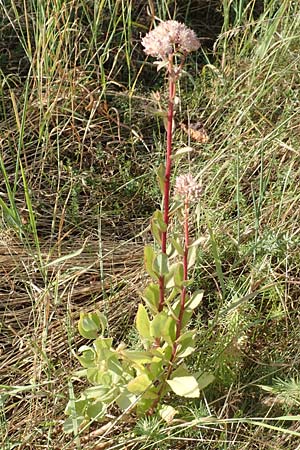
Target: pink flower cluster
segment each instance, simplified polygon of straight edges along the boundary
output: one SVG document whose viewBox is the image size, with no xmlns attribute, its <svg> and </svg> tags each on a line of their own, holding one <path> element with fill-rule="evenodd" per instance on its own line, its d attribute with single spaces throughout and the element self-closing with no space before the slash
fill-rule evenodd
<svg viewBox="0 0 300 450">
<path fill-rule="evenodd" d="M 144 46 L 144 50 L 146 54 L 163 60 L 167 59 L 169 55 L 177 51 L 187 53 L 196 50 L 200 47 L 200 42 L 194 31 L 190 29 L 185 25 L 173 20 L 167 20 L 169 21 L 162 22 L 154 29 L 145 35 L 145 36 L 142 40 L 142 45 Z"/>
<path fill-rule="evenodd" d="M 175 189 L 175 194 L 179 196 L 184 199 L 195 202 L 195 201 L 199 200 L 202 190 L 201 186 L 198 184 L 194 177 L 190 174 L 185 174 L 187 175 L 181 175 L 176 178 Z"/>
</svg>

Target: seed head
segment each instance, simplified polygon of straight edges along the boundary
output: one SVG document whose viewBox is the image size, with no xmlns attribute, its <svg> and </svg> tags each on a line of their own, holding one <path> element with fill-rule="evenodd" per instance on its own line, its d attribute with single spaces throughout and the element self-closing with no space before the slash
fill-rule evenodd
<svg viewBox="0 0 300 450">
<path fill-rule="evenodd" d="M 200 42 L 194 31 L 190 29 L 185 25 L 173 20 L 167 20 L 169 21 L 162 22 L 154 29 L 145 35 L 141 42 L 144 47 L 145 54 L 164 60 L 168 59 L 168 55 L 178 51 L 186 53 L 196 50 L 200 47 Z"/>
<path fill-rule="evenodd" d="M 182 199 L 186 199 L 190 201 L 195 202 L 200 198 L 202 190 L 201 186 L 198 184 L 194 177 L 190 174 L 185 174 L 187 175 L 181 175 L 176 178 L 175 189 L 175 194 L 182 198 Z"/>
</svg>

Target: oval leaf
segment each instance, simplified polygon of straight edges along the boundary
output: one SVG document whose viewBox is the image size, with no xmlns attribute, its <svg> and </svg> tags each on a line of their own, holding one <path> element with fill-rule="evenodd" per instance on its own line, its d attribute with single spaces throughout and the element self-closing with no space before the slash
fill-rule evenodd
<svg viewBox="0 0 300 450">
<path fill-rule="evenodd" d="M 184 376 L 180 377 L 175 377 L 171 380 L 167 380 L 168 385 L 169 385 L 174 393 L 180 396 L 188 398 L 197 398 L 200 396 L 200 392 L 197 380 L 194 376 Z"/>
<path fill-rule="evenodd" d="M 206 372 L 202 374 L 198 380 L 199 389 L 202 390 L 210 384 L 215 380 L 215 376 L 213 374 Z"/>
<path fill-rule="evenodd" d="M 136 327 L 138 332 L 142 339 L 143 338 L 148 339 L 151 337 L 150 332 L 150 322 L 147 311 L 146 311 L 145 307 L 141 304 L 139 304 L 138 311 L 136 317 Z"/>
<path fill-rule="evenodd" d="M 168 258 L 166 254 L 164 253 L 160 253 L 155 259 L 153 265 L 153 267 L 156 273 L 157 273 L 161 276 L 165 276 L 169 271 L 168 266 Z"/>
<path fill-rule="evenodd" d="M 94 312 L 88 313 L 81 312 L 79 321 L 78 326 L 79 331 L 82 336 L 88 339 L 96 339 L 101 331 L 101 334 L 103 334 L 107 326 L 107 320 L 104 314 L 97 311 Z"/>
<path fill-rule="evenodd" d="M 127 386 L 128 391 L 135 394 L 140 394 L 144 392 L 150 385 L 151 387 L 152 382 L 146 374 L 141 374 L 129 382 Z"/>
<path fill-rule="evenodd" d="M 146 270 L 151 277 L 155 280 L 156 280 L 159 278 L 157 274 L 154 272 L 153 268 L 153 264 L 156 257 L 156 255 L 152 247 L 153 246 L 147 245 L 144 249 L 144 261 Z"/>
</svg>

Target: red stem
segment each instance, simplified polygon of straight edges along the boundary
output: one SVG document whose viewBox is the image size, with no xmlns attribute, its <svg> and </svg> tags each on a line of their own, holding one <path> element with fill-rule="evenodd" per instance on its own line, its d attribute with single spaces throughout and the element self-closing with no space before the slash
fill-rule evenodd
<svg viewBox="0 0 300 450">
<path fill-rule="evenodd" d="M 165 377 L 157 394 L 157 397 L 149 410 L 153 412 L 159 401 L 166 382 L 170 377 L 173 370 L 173 363 L 176 357 L 177 347 L 178 346 L 177 341 L 180 336 L 182 328 L 182 321 L 185 308 L 186 294 L 186 286 L 183 286 L 181 293 L 180 312 L 177 320 L 176 335 L 176 339 L 173 345 L 171 357 L 169 361 L 167 372 Z M 189 234 L 189 227 L 188 223 L 189 211 L 189 206 L 188 197 L 186 197 L 184 204 L 184 248 L 183 263 L 184 271 L 183 280 L 187 282 L 188 276 L 188 256 Z"/>
<path fill-rule="evenodd" d="M 188 256 L 189 234 L 189 227 L 188 223 L 189 211 L 189 205 L 188 198 L 186 195 L 184 205 L 184 244 L 183 267 L 184 272 L 183 276 L 183 280 L 187 282 L 188 276 Z M 178 318 L 177 322 L 176 335 L 176 340 L 179 338 L 181 333 L 183 316 L 185 308 L 186 296 L 186 288 L 185 284 L 182 288 L 181 293 L 180 309 Z"/>
<path fill-rule="evenodd" d="M 170 188 L 171 166 L 172 144 L 172 134 L 174 110 L 174 100 L 176 89 L 175 76 L 173 72 L 173 53 L 169 57 L 169 66 L 168 70 L 169 74 L 169 94 L 168 111 L 167 118 L 168 122 L 167 127 L 167 142 L 166 157 L 165 180 L 164 188 L 163 209 L 163 213 L 164 221 L 167 227 L 169 223 L 169 208 Z M 160 298 L 159 299 L 158 311 L 161 312 L 163 308 L 165 299 L 164 297 L 165 295 L 164 277 L 162 275 L 159 279 Z M 162 243 L 161 245 L 162 253 L 166 253 L 167 241 L 167 228 L 162 234 Z"/>
</svg>

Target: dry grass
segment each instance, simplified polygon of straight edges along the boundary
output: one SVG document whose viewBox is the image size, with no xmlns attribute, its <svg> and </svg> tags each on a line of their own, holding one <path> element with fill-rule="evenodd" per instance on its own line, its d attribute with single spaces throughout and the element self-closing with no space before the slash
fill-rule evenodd
<svg viewBox="0 0 300 450">
<path fill-rule="evenodd" d="M 50 258 L 48 248 L 42 249 L 42 257 L 48 263 L 46 279 L 42 277 L 37 267 L 36 260 L 21 243 L 11 237 L 2 235 L 0 251 L 1 283 L 0 289 L 1 319 L 1 335 L 0 375 L 5 404 L 5 418 L 8 426 L 3 437 L 9 436 L 11 440 L 20 442 L 20 449 L 37 449 L 47 445 L 47 433 L 51 433 L 51 448 L 61 448 L 64 439 L 60 424 L 64 418 L 63 413 L 68 394 L 67 384 L 76 361 L 72 351 L 83 342 L 75 331 L 80 311 L 98 308 L 108 313 L 111 334 L 115 337 L 116 341 L 124 339 L 124 330 L 132 320 L 142 276 L 141 267 L 142 245 L 128 242 L 117 242 L 107 237 L 101 243 L 103 256 L 99 258 L 99 242 L 92 239 L 81 240 L 77 239 L 65 243 L 60 247 L 59 258 L 70 255 L 75 250 L 81 248 L 81 254 L 61 262 L 53 252 Z M 99 264 L 103 267 L 104 279 L 101 279 Z M 49 430 L 44 435 L 44 429 Z"/>
</svg>

